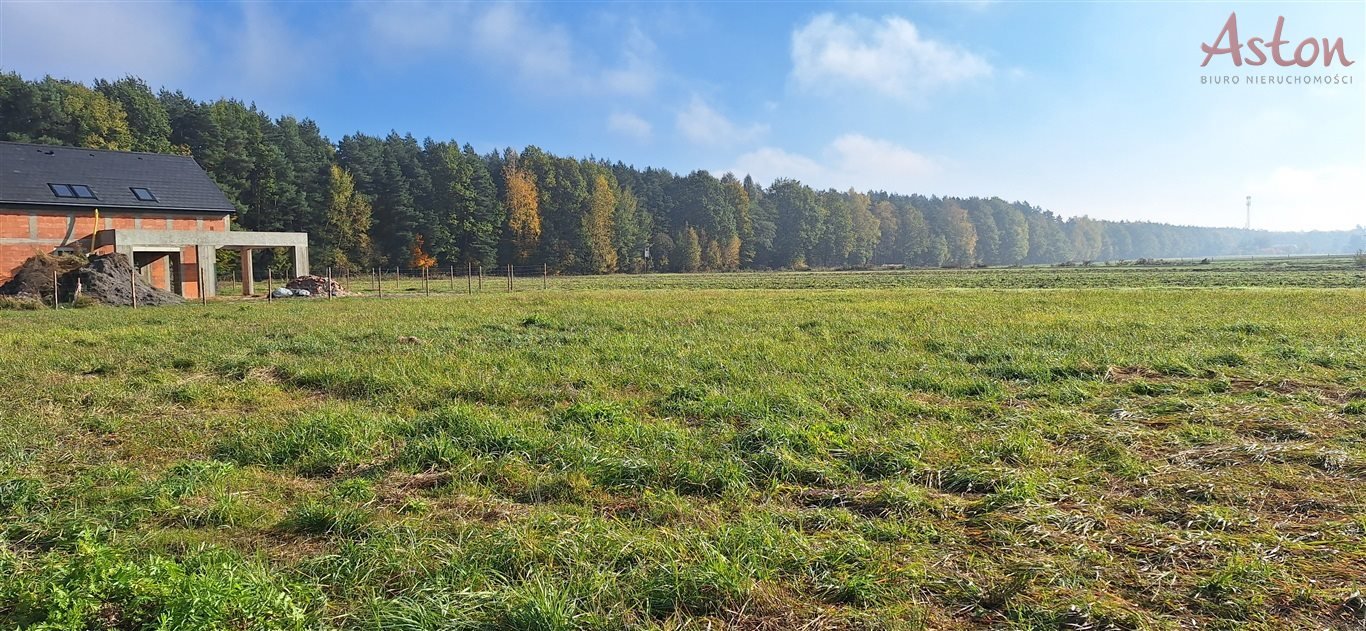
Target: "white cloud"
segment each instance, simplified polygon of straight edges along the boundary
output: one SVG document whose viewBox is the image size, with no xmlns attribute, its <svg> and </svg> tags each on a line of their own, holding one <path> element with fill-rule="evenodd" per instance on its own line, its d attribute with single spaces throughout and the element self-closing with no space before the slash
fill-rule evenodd
<svg viewBox="0 0 1366 631">
<path fill-rule="evenodd" d="M 731 168 L 718 170 L 718 172 L 727 172 L 752 176 L 756 182 L 766 184 L 778 178 L 796 179 L 808 183 L 823 182 L 828 180 L 828 168 L 808 157 L 772 147 L 763 147 L 739 156 Z"/>
<path fill-rule="evenodd" d="M 38 78 L 45 74 L 82 81 L 98 78 L 115 79 L 128 74 L 139 75 L 153 85 L 180 82 L 192 74 L 204 51 L 194 36 L 195 10 L 192 6 L 168 3 L 82 3 L 0 2 L 0 68 L 21 73 L 27 78 Z"/>
<path fill-rule="evenodd" d="M 686 108 L 678 112 L 675 120 L 678 131 L 690 142 L 700 145 L 723 146 L 756 140 L 767 132 L 768 127 L 760 123 L 746 126 L 736 124 L 708 104 L 701 97 L 694 95 Z"/>
<path fill-rule="evenodd" d="M 792 78 L 804 89 L 817 90 L 843 85 L 852 85 L 904 100 L 920 99 L 935 89 L 990 75 L 993 67 L 982 57 L 953 45 L 924 37 L 913 23 L 903 18 L 892 16 L 876 21 L 856 15 L 842 18 L 826 13 L 817 16 L 792 34 Z"/>
<path fill-rule="evenodd" d="M 632 113 L 626 112 L 615 112 L 609 116 L 607 123 L 610 130 L 639 140 L 648 140 L 652 133 L 652 125 L 644 119 Z"/>
<path fill-rule="evenodd" d="M 35 79 L 45 74 L 86 82 L 99 78 L 113 80 L 129 74 L 142 78 L 154 89 L 160 86 L 186 90 L 200 98 L 230 96 L 255 101 L 268 107 L 272 100 L 303 91 L 331 72 L 327 51 L 331 48 L 330 31 L 324 27 L 311 32 L 294 32 L 274 4 L 242 3 L 235 15 L 209 15 L 198 5 L 156 2 L 22 3 L 0 1 L 0 68 L 21 72 L 26 78 Z M 49 36 L 60 31 L 60 43 Z"/>
<path fill-rule="evenodd" d="M 426 3 L 396 3 L 358 2 L 355 7 L 369 34 L 365 39 L 376 54 L 388 58 L 391 63 L 429 63 L 435 60 L 469 64 L 472 57 L 480 64 L 504 71 L 529 91 L 636 96 L 651 94 L 657 83 L 656 44 L 635 24 L 623 25 L 615 60 L 600 60 L 578 42 L 566 25 L 539 19 L 528 5 L 513 3 L 477 5 L 438 2 Z"/>
<path fill-rule="evenodd" d="M 631 95 L 646 95 L 654 90 L 659 72 L 655 66 L 656 44 L 636 25 L 632 23 L 621 46 L 621 60 L 618 66 L 605 69 L 601 73 L 601 82 L 611 93 Z"/>
<path fill-rule="evenodd" d="M 374 47 L 376 53 L 394 59 L 401 59 L 411 55 L 443 50 L 459 39 L 462 24 L 470 18 L 469 5 L 452 2 L 357 2 L 351 6 L 359 15 L 360 21 L 368 27 L 369 35 L 366 39 L 381 44 Z"/>
<path fill-rule="evenodd" d="M 298 33 L 290 29 L 281 15 L 269 4 L 249 2 L 241 5 L 241 23 L 219 24 L 215 36 L 215 45 L 223 55 L 217 60 L 219 80 L 227 84 L 230 94 L 272 95 L 288 89 L 310 84 L 331 73 L 317 71 L 329 65 L 327 28 L 308 33 Z"/>
<path fill-rule="evenodd" d="M 823 149 L 821 156 L 813 158 L 771 147 L 766 147 L 740 155 L 729 172 L 752 175 L 759 182 L 767 183 L 778 177 L 795 178 L 814 187 L 844 189 L 853 187 L 859 190 L 919 191 L 928 189 L 928 181 L 942 171 L 940 164 L 933 159 L 891 142 L 858 134 L 845 134 L 836 138 Z"/>
<path fill-rule="evenodd" d="M 574 68 L 572 44 L 567 31 L 558 25 L 543 25 L 536 22 L 523 12 L 521 5 L 507 4 L 494 4 L 473 20 L 471 33 L 475 46 L 482 52 L 500 62 L 510 65 L 525 79 L 541 81 L 552 80 L 558 81 L 572 76 Z"/>
</svg>

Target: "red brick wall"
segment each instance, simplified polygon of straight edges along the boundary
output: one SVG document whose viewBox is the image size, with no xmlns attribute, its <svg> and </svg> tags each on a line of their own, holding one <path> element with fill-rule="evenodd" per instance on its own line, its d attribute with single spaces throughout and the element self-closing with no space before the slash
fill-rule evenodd
<svg viewBox="0 0 1366 631">
<path fill-rule="evenodd" d="M 29 258 L 40 252 L 51 252 L 59 247 L 77 242 L 88 248 L 92 234 L 96 228 L 93 211 L 82 209 L 59 211 L 0 208 L 0 284 L 9 279 L 16 268 Z M 163 213 L 143 213 L 124 211 L 101 211 L 98 229 L 132 229 L 136 227 L 145 230 L 193 230 L 202 229 L 208 231 L 224 231 L 228 229 L 230 219 L 218 214 L 198 216 L 177 215 L 169 217 Z M 182 250 L 180 274 L 187 297 L 198 297 L 198 268 L 194 247 L 189 247 Z M 31 217 L 36 217 L 37 234 L 33 234 Z M 165 272 L 154 267 L 153 274 L 165 277 Z M 113 249 L 107 246 L 99 249 L 98 253 L 107 253 Z"/>
<path fill-rule="evenodd" d="M 37 215 L 38 239 L 47 240 L 57 240 L 60 246 L 60 240 L 67 236 L 69 229 L 73 237 L 82 232 L 88 236 L 94 228 L 94 222 L 93 217 L 77 217 L 73 229 L 68 216 L 60 215 Z M 27 236 L 28 231 L 26 226 L 24 232 Z M 1 238 L 9 235 L 0 234 Z M 28 222 L 27 215 L 24 222 Z"/>
<path fill-rule="evenodd" d="M 199 269 L 197 258 L 197 249 L 193 247 L 187 247 L 182 249 L 180 258 L 181 260 L 180 273 L 182 281 L 182 296 L 192 299 L 199 297 L 199 285 L 198 281 Z"/>
</svg>

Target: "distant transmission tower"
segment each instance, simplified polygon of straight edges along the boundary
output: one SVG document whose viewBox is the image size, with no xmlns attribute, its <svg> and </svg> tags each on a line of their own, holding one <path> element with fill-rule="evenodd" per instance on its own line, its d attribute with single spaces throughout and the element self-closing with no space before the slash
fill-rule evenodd
<svg viewBox="0 0 1366 631">
<path fill-rule="evenodd" d="M 1251 230 L 1251 206 L 1252 198 L 1250 195 L 1246 197 L 1246 209 L 1247 209 L 1245 230 Z"/>
</svg>

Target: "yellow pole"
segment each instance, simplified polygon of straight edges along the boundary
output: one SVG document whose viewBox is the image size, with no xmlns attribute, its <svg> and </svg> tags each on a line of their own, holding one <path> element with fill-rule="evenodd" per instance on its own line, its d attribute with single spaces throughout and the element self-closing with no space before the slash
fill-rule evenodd
<svg viewBox="0 0 1366 631">
<path fill-rule="evenodd" d="M 96 235 L 99 230 L 99 212 L 98 208 L 94 208 L 94 227 L 92 231 L 90 248 L 90 252 L 93 253 L 96 248 Z"/>
</svg>

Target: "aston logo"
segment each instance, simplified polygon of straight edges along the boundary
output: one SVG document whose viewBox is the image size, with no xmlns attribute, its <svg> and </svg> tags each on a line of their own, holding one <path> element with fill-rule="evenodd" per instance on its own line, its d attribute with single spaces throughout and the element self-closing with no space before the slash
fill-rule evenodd
<svg viewBox="0 0 1366 631">
<path fill-rule="evenodd" d="M 1234 66 L 1240 67 L 1245 63 L 1251 66 L 1263 66 L 1268 60 L 1268 51 L 1272 62 L 1283 67 L 1310 67 L 1320 60 L 1325 68 L 1332 65 L 1335 57 L 1342 66 L 1350 66 L 1356 63 L 1345 56 L 1343 39 L 1339 37 L 1330 43 L 1329 37 L 1306 37 L 1292 48 L 1286 47 L 1291 41 L 1283 38 L 1285 16 L 1278 16 L 1271 41 L 1255 36 L 1243 43 L 1239 35 L 1236 12 L 1231 14 L 1212 45 L 1202 43 L 1201 49 L 1206 55 L 1200 66 L 1205 67 L 1218 55 L 1230 55 Z"/>
</svg>

